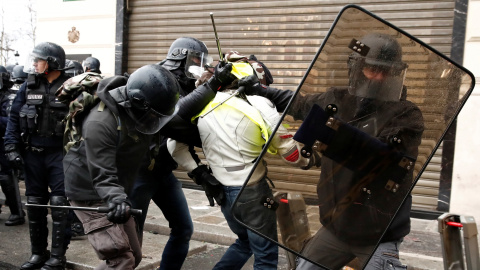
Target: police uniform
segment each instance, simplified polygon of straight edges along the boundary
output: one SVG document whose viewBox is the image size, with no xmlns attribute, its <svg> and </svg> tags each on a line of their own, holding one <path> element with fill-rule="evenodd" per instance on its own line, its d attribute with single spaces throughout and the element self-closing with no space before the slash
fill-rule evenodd
<svg viewBox="0 0 480 270">
<path fill-rule="evenodd" d="M 25 164 L 25 179 L 27 202 L 31 204 L 46 204 L 50 201 L 51 205 L 67 205 L 64 187 L 64 177 L 62 164 L 63 154 L 62 138 L 64 129 L 63 120 L 68 111 L 68 106 L 57 101 L 54 93 L 68 77 L 63 73 L 50 84 L 43 76 L 37 76 L 38 84 L 27 88 L 27 82 L 21 86 L 13 102 L 5 136 L 5 145 L 23 145 L 24 149 L 22 154 Z M 37 209 L 27 210 L 29 220 L 32 249 L 32 254 L 45 254 L 48 245 L 47 240 L 48 233 L 47 224 L 47 209 Z M 68 211 L 52 209 L 53 228 L 52 233 L 52 252 L 63 257 L 70 241 L 70 235 L 67 231 L 68 225 L 67 217 Z"/>
</svg>

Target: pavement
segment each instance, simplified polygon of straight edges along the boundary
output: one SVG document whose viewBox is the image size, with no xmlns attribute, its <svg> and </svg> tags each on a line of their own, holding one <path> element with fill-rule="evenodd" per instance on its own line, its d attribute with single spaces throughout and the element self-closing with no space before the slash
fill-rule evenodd
<svg viewBox="0 0 480 270">
<path fill-rule="evenodd" d="M 182 269 L 211 269 L 220 258 L 227 248 L 236 238 L 229 228 L 222 214 L 219 206 L 210 207 L 203 191 L 184 188 L 194 225 L 194 232 L 190 245 L 189 254 Z M 403 264 L 407 265 L 409 270 L 443 269 L 443 263 L 440 236 L 436 220 L 428 220 L 412 218 L 412 232 L 405 238 L 401 248 L 400 257 Z M 12 227 L 8 227 L 3 225 L 9 214 L 9 208 L 3 205 L 0 217 L 0 269 L 17 269 L 30 255 L 30 251 L 27 224 Z M 162 213 L 156 205 L 152 202 L 148 212 L 144 230 L 143 259 L 137 269 L 144 270 L 156 269 L 161 260 L 161 255 L 169 234 L 168 221 L 164 218 Z M 100 262 L 89 243 L 86 236 L 73 238 L 67 253 L 67 268 L 74 270 L 92 270 Z M 317 207 L 308 205 L 307 210 L 310 228 L 313 234 L 319 227 Z M 279 269 L 288 269 L 287 250 L 280 249 Z M 243 269 L 253 269 L 252 264 L 253 260 L 250 260 Z M 3 201 L 0 194 L 0 204 Z"/>
</svg>

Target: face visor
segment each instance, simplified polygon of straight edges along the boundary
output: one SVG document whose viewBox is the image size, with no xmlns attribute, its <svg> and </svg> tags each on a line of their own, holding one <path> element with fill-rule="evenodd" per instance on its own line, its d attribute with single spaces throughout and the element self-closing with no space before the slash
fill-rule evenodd
<svg viewBox="0 0 480 270">
<path fill-rule="evenodd" d="M 404 81 L 408 65 L 402 62 L 394 62 L 375 59 L 371 59 L 361 56 L 351 55 L 348 62 L 349 70 L 349 90 L 350 94 L 365 98 L 381 100 L 382 101 L 399 101 L 402 94 Z"/>
<path fill-rule="evenodd" d="M 136 93 L 140 93 L 142 91 L 134 89 L 129 92 L 131 92 L 130 100 L 126 101 L 124 106 L 126 110 L 129 115 L 136 123 L 135 127 L 138 132 L 149 135 L 157 133 L 159 130 L 175 116 L 179 109 L 178 103 L 168 114 L 161 113 L 152 108 L 148 102 L 141 98 L 136 98 Z"/>
<path fill-rule="evenodd" d="M 34 74 L 38 75 L 39 74 L 44 74 L 47 70 L 48 72 L 48 65 L 47 61 L 45 57 L 37 54 L 35 53 L 31 53 L 27 58 L 24 67 L 23 71 L 28 74 Z M 38 63 L 41 61 L 45 61 L 45 64 L 41 67 Z"/>
<path fill-rule="evenodd" d="M 185 73 L 188 78 L 195 79 L 199 79 L 202 75 L 205 70 L 205 66 L 211 64 L 212 62 L 212 57 L 209 57 L 207 53 L 197 51 L 189 50 L 188 50 L 186 58 L 185 67 Z"/>
</svg>

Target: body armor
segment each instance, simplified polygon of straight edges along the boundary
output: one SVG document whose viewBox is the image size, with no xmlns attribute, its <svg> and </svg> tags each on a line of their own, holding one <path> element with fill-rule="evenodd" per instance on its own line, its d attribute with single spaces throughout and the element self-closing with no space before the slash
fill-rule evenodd
<svg viewBox="0 0 480 270">
<path fill-rule="evenodd" d="M 40 84 L 36 89 L 27 89 L 26 96 L 26 104 L 20 109 L 20 121 L 21 129 L 23 134 L 36 134 L 43 137 L 59 136 L 63 136 L 65 126 L 64 125 L 63 120 L 68 112 L 68 106 L 62 103 L 56 98 L 54 89 L 58 89 L 62 84 L 63 80 L 56 80 L 48 91 L 46 84 Z"/>
</svg>

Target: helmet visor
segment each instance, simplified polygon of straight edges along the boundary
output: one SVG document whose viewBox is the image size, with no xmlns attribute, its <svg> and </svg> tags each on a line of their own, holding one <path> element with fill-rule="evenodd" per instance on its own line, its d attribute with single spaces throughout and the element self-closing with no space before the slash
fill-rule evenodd
<svg viewBox="0 0 480 270">
<path fill-rule="evenodd" d="M 186 76 L 192 79 L 199 79 L 205 70 L 205 65 L 208 65 L 212 63 L 212 57 L 209 57 L 207 53 L 197 51 L 189 50 L 187 54 L 185 65 L 185 72 Z"/>
<path fill-rule="evenodd" d="M 145 114 L 136 121 L 136 125 L 135 127 L 137 131 L 144 134 L 148 134 L 148 135 L 157 133 L 158 131 L 176 115 L 179 109 L 179 105 L 177 104 L 172 114 L 168 115 L 162 114 L 158 112 L 153 109 L 149 109 Z"/>
<path fill-rule="evenodd" d="M 349 92 L 353 95 L 366 98 L 375 99 L 383 101 L 399 101 L 402 93 L 407 67 L 406 63 L 398 62 L 381 61 L 377 59 L 374 60 L 359 56 L 350 56 L 348 61 L 349 71 Z"/>
<path fill-rule="evenodd" d="M 23 71 L 28 74 L 42 74 L 46 71 L 48 70 L 48 64 L 45 57 L 42 56 L 35 53 L 31 53 L 27 58 L 24 67 Z"/>
</svg>

